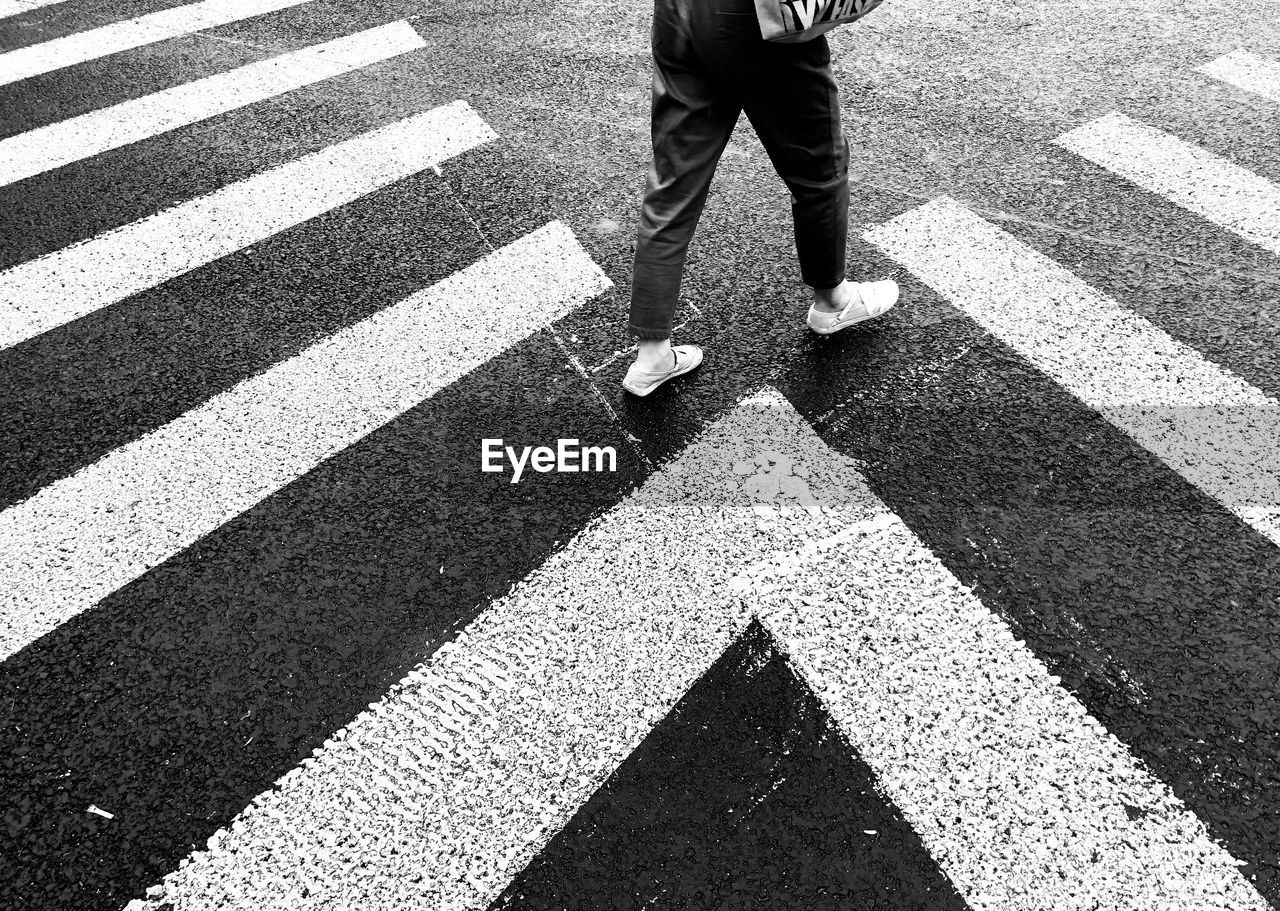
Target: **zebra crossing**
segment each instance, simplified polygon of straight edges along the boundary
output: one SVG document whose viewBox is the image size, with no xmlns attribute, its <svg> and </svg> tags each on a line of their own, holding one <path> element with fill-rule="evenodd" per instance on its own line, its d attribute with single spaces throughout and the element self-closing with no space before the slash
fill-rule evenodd
<svg viewBox="0 0 1280 911">
<path fill-rule="evenodd" d="M 866 236 L 996 336 L 1262 534 L 1280 545 L 1280 403 L 1074 277 L 1071 273 L 952 201 L 940 198 L 869 231 Z"/>
<path fill-rule="evenodd" d="M 1263 59 L 1241 48 L 1198 67 L 1197 71 L 1213 77 L 1271 101 L 1280 101 L 1280 63 Z"/>
<path fill-rule="evenodd" d="M 2 525 L 5 634 L 0 654 L 6 657 L 161 562 L 357 440 L 608 287 L 608 281 L 563 225 L 556 224 L 498 251 L 483 261 L 258 375 L 0 515 Z M 520 293 L 527 305 L 510 319 L 495 323 L 476 311 L 473 302 L 509 289 Z M 465 340 L 465 356 L 445 361 L 438 355 Z"/>
<path fill-rule="evenodd" d="M 1255 244 L 1280 256 L 1280 189 L 1275 184 L 1192 145 L 1116 112 L 1057 137 L 1056 143 L 1152 192 L 1160 195 Z"/>
<path fill-rule="evenodd" d="M 5 0 L 0 5 L 0 18 L 15 16 L 36 9 L 66 2 L 66 0 Z"/>
<path fill-rule="evenodd" d="M 972 908 L 1056 907 L 1266 909 L 1267 903 L 1193 812 L 1108 731 L 873 492 L 853 461 L 830 450 L 777 390 L 765 389 L 707 427 L 686 449 L 519 583 L 277 782 L 130 907 L 487 907 L 753 621 L 762 624 L 919 834 L 939 867 Z M 0 658 L 9 660 L 330 459 L 605 292 L 612 284 L 566 224 L 552 222 L 447 277 L 241 382 L 0 513 Z M 1248 526 L 1280 545 L 1280 423 L 1276 401 L 956 202 L 942 196 L 870 229 L 864 238 Z M 0 272 L 0 350 L 21 358 L 24 343 L 501 138 L 462 100 L 370 131 Z M 0 140 L 0 183 L 16 182 L 425 47 L 402 20 Z M 1280 187 L 1219 157 L 1117 113 L 1059 136 L 1057 145 L 1280 256 Z M 303 2 L 205 0 L 0 55 L 0 85 Z M 1277 65 L 1241 51 L 1201 67 L 1205 74 L 1275 101 Z M 505 294 L 524 302 L 499 322 L 477 304 Z"/>
<path fill-rule="evenodd" d="M 251 64 L 33 130 L 0 141 L 0 185 L 12 183 L 79 160 L 209 118 L 424 47 L 424 43 L 406 20 L 382 26 Z"/>
<path fill-rule="evenodd" d="M 0 86 L 5 85 L 157 42 L 296 6 L 310 0 L 200 0 L 196 3 L 179 6 L 0 54 Z"/>
<path fill-rule="evenodd" d="M 0 347 L 9 347 L 185 273 L 425 169 L 489 140 L 494 135 L 464 102 L 457 102 L 389 125 L 257 174 L 185 203 L 9 269 L 0 276 L 0 299 L 4 305 Z M 67 276 L 84 277 L 70 285 Z"/>
</svg>

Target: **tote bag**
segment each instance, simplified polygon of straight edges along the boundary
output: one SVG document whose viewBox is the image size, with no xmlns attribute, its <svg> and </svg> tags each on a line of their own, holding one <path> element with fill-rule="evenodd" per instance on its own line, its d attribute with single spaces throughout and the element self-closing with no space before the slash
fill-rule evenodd
<svg viewBox="0 0 1280 911">
<path fill-rule="evenodd" d="M 786 43 L 808 41 L 837 26 L 860 18 L 880 5 L 883 0 L 754 0 L 763 38 L 770 41 Z"/>
</svg>

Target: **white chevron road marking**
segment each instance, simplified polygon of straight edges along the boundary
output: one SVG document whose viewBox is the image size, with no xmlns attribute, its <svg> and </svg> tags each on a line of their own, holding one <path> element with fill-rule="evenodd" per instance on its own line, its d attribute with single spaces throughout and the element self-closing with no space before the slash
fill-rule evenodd
<svg viewBox="0 0 1280 911">
<path fill-rule="evenodd" d="M 450 911 L 485 908 L 621 763 L 757 613 L 973 909 L 987 910 L 1194 907 L 1203 911 L 1262 911 L 1266 906 L 1197 819 L 1141 767 L 872 493 L 849 460 L 829 450 L 781 396 L 769 388 L 733 410 L 619 505 L 597 520 L 280 782 L 168 876 L 155 900 L 181 911 L 247 906 L 269 909 L 345 908 Z"/>
</svg>

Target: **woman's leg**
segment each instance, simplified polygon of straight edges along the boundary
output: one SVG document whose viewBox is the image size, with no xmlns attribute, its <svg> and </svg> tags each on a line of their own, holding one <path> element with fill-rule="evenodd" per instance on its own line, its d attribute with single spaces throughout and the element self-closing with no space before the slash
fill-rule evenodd
<svg viewBox="0 0 1280 911">
<path fill-rule="evenodd" d="M 803 280 L 814 289 L 814 302 L 806 321 L 816 333 L 827 335 L 885 313 L 897 302 L 899 289 L 893 280 L 851 283 L 846 278 L 849 193 L 849 146 L 842 124 L 837 85 L 831 72 L 829 44 L 825 35 L 801 44 L 772 44 L 761 40 L 746 15 L 720 16 L 720 43 L 736 52 L 724 55 L 725 74 L 739 86 L 744 108 L 780 176 L 791 192 L 795 241 Z M 752 8 L 747 0 L 720 0 Z"/>
<path fill-rule="evenodd" d="M 846 301 L 852 286 L 845 284 L 849 197 L 848 173 L 849 149 L 840 114 L 838 91 L 830 66 L 830 51 L 825 35 L 805 43 L 773 45 L 760 41 L 751 70 L 757 75 L 743 92 L 745 110 L 775 168 L 791 193 L 795 241 L 803 282 L 815 289 L 815 295 L 821 302 Z"/>
<path fill-rule="evenodd" d="M 648 370 L 669 369 L 672 365 L 669 341 L 687 250 L 703 209 L 714 172 L 741 110 L 734 101 L 723 97 L 705 75 L 689 37 L 682 0 L 657 0 L 653 25 L 652 138 L 653 151 L 640 218 L 634 264 L 629 329 L 641 342 L 639 368 Z"/>
</svg>

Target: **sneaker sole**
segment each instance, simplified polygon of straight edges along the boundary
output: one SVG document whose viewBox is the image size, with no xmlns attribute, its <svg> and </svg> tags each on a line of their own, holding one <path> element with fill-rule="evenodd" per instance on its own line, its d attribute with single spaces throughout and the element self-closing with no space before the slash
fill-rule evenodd
<svg viewBox="0 0 1280 911">
<path fill-rule="evenodd" d="M 624 379 L 621 384 L 625 390 L 639 397 L 645 397 L 670 380 L 688 373 L 700 366 L 703 358 L 699 356 L 695 362 L 685 368 L 674 371 L 662 379 L 642 388 L 635 387 Z"/>
<path fill-rule="evenodd" d="M 879 313 L 852 320 L 835 327 L 821 328 L 813 326 L 813 324 L 807 320 L 807 324 L 812 331 L 820 335 L 830 335 L 851 327 L 866 322 L 884 315 L 896 306 L 896 300 L 895 303 Z"/>
</svg>

